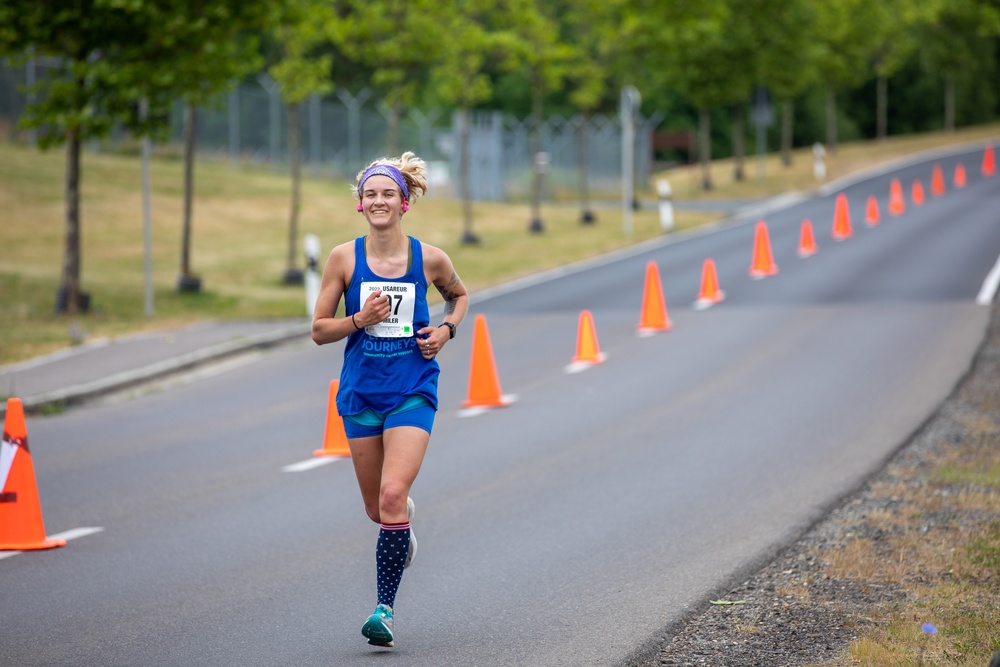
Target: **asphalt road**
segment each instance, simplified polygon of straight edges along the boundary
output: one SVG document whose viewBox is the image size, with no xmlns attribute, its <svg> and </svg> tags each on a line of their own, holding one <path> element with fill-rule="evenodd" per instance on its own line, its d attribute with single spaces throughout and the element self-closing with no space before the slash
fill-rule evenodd
<svg viewBox="0 0 1000 667">
<path fill-rule="evenodd" d="M 915 164 L 842 187 L 851 204 L 853 239 L 830 240 L 834 192 L 766 215 L 779 274 L 759 281 L 748 278 L 756 216 L 656 243 L 482 295 L 442 359 L 441 405 L 432 445 L 413 492 L 420 551 L 403 580 L 396 606 L 396 649 L 369 648 L 359 630 L 374 604 L 374 527 L 364 515 L 349 459 L 295 472 L 284 471 L 321 445 L 329 381 L 340 371 L 341 346 L 287 345 L 190 384 L 124 402 L 93 405 L 28 422 L 48 533 L 86 526 L 104 529 L 59 549 L 0 559 L 0 663 L 7 665 L 614 665 L 639 660 L 690 609 L 766 560 L 872 472 L 933 412 L 966 370 L 985 332 L 989 311 L 975 300 L 1000 251 L 1000 177 L 979 177 L 979 150 L 940 158 L 950 191 L 915 208 L 908 198 L 913 178 L 929 187 L 930 163 Z M 510 407 L 468 417 L 457 409 L 466 397 L 472 314 L 485 314 L 503 390 L 518 397 Z M 636 337 L 645 267 L 650 259 L 658 263 L 673 331 L 646 338 Z M 592 311 L 605 364 L 568 374 L 581 309 Z M 706 256 L 715 259 L 726 301 L 702 312 L 692 309 Z M 908 210 L 897 218 L 885 213 L 891 175 L 906 185 Z M 795 254 L 803 217 L 814 222 L 820 252 L 806 259 Z M 869 193 L 879 196 L 883 222 L 866 227 L 863 206 Z M 956 191 L 949 180 L 958 159 L 968 168 L 969 185 Z"/>
</svg>

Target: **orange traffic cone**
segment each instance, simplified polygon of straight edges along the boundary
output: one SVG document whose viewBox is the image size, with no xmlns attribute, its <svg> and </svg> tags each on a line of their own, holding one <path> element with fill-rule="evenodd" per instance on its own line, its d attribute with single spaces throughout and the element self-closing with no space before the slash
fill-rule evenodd
<svg viewBox="0 0 1000 667">
<path fill-rule="evenodd" d="M 662 290 L 662 286 L 658 267 L 655 261 L 647 261 L 642 303 L 641 319 L 637 329 L 640 334 L 648 334 L 670 330 L 672 326 L 668 314 Z"/>
<path fill-rule="evenodd" d="M 0 550 L 37 550 L 65 546 L 66 541 L 61 539 L 47 539 L 45 532 L 31 455 L 29 450 L 22 403 L 20 399 L 10 398 L 7 403 L 2 439 L 0 443 Z"/>
<path fill-rule="evenodd" d="M 995 163 L 994 148 L 992 144 L 988 144 L 985 148 L 981 168 L 982 176 L 992 176 L 995 172 Z"/>
<path fill-rule="evenodd" d="M 816 253 L 818 249 L 815 240 L 813 226 L 809 219 L 804 219 L 801 224 L 800 231 L 800 239 L 798 247 L 798 255 L 801 257 L 807 257 Z"/>
<path fill-rule="evenodd" d="M 877 199 L 874 195 L 870 195 L 867 200 L 866 213 L 866 224 L 870 226 L 874 226 L 878 224 L 880 220 L 880 213 Z"/>
<path fill-rule="evenodd" d="M 843 240 L 851 237 L 853 233 L 851 224 L 847 196 L 843 193 L 839 193 L 836 198 L 835 205 L 834 221 L 831 235 L 834 240 Z"/>
<path fill-rule="evenodd" d="M 939 164 L 935 164 L 932 171 L 931 186 L 931 192 L 936 197 L 942 196 L 945 192 L 945 184 L 942 170 Z"/>
<path fill-rule="evenodd" d="M 915 179 L 911 189 L 911 198 L 915 206 L 922 206 L 925 200 L 923 187 L 920 179 Z"/>
<path fill-rule="evenodd" d="M 755 230 L 754 249 L 751 266 L 749 270 L 749 275 L 754 278 L 761 278 L 774 275 L 778 273 L 778 268 L 773 259 L 770 241 L 767 227 L 765 221 L 761 220 L 757 222 Z"/>
<path fill-rule="evenodd" d="M 954 174 L 953 182 L 956 188 L 963 188 L 966 184 L 966 172 L 963 163 L 959 162 L 956 166 Z"/>
<path fill-rule="evenodd" d="M 571 363 L 575 365 L 591 365 L 603 363 L 605 357 L 600 351 L 592 315 L 589 310 L 583 310 L 579 317 L 576 353 Z"/>
<path fill-rule="evenodd" d="M 892 178 L 890 185 L 890 195 L 888 207 L 889 213 L 894 216 L 902 215 L 905 211 L 905 201 L 903 195 L 902 188 L 898 178 Z"/>
<path fill-rule="evenodd" d="M 477 313 L 474 320 L 469 385 L 467 399 L 462 405 L 463 408 L 481 407 L 503 407 L 509 405 L 511 401 L 502 395 L 485 316 Z"/>
<path fill-rule="evenodd" d="M 314 451 L 314 456 L 351 456 L 343 421 L 336 406 L 336 397 L 339 387 L 339 380 L 332 380 L 329 389 L 325 434 L 323 448 Z"/>
<path fill-rule="evenodd" d="M 694 309 L 704 309 L 709 307 L 716 303 L 721 302 L 724 298 L 724 293 L 720 290 L 715 263 L 711 258 L 704 260 L 700 291 L 697 299 L 694 303 Z"/>
</svg>

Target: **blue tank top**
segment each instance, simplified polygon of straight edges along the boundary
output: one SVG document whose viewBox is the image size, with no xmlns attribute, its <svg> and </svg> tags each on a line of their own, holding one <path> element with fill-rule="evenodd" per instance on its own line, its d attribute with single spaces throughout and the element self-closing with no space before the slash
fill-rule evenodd
<svg viewBox="0 0 1000 667">
<path fill-rule="evenodd" d="M 339 415 L 355 415 L 368 408 L 383 414 L 393 410 L 409 397 L 416 395 L 424 396 L 437 410 L 437 384 L 440 368 L 435 359 L 424 359 L 415 332 L 430 324 L 426 293 L 428 287 L 424 271 L 421 242 L 409 236 L 412 263 L 403 277 L 388 279 L 377 275 L 367 266 L 364 236 L 355 240 L 355 268 L 345 295 L 345 311 L 347 317 L 359 312 L 368 295 L 378 289 L 391 296 L 392 311 L 386 321 L 377 325 L 356 331 L 348 336 L 336 402 Z"/>
</svg>

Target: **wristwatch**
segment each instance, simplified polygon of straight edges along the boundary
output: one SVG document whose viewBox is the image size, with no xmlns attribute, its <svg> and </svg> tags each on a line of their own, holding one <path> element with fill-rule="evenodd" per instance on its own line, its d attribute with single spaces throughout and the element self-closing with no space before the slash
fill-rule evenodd
<svg viewBox="0 0 1000 667">
<path fill-rule="evenodd" d="M 439 329 L 441 326 L 445 326 L 449 327 L 449 339 L 453 339 L 455 336 L 457 327 L 455 324 L 446 321 L 439 325 Z"/>
</svg>

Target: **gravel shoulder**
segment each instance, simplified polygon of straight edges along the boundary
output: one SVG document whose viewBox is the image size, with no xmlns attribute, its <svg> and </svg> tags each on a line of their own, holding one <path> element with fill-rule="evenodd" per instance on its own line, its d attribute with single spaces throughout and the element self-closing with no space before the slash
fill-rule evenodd
<svg viewBox="0 0 1000 667">
<path fill-rule="evenodd" d="M 704 603 L 679 627 L 669 628 L 659 645 L 650 647 L 633 657 L 633 665 L 802 667 L 808 665 L 851 664 L 846 652 L 852 641 L 885 620 L 888 611 L 913 600 L 910 584 L 881 576 L 843 575 L 844 568 L 831 568 L 831 555 L 850 553 L 848 547 L 862 536 L 875 552 L 887 544 L 900 516 L 920 518 L 905 529 L 923 535 L 938 533 L 946 544 L 971 526 L 983 526 L 1000 519 L 996 501 L 985 509 L 948 501 L 968 492 L 967 482 L 951 488 L 927 487 L 928 472 L 947 457 L 963 456 L 963 448 L 1000 448 L 1000 305 L 994 304 L 988 333 L 971 368 L 946 401 L 884 467 L 770 563 L 715 600 L 727 604 Z M 934 571 L 935 563 L 905 562 L 908 570 L 927 580 L 951 573 Z M 929 512 L 928 496 L 935 496 L 934 510 Z M 896 523 L 879 520 L 884 517 L 895 517 Z"/>
</svg>

